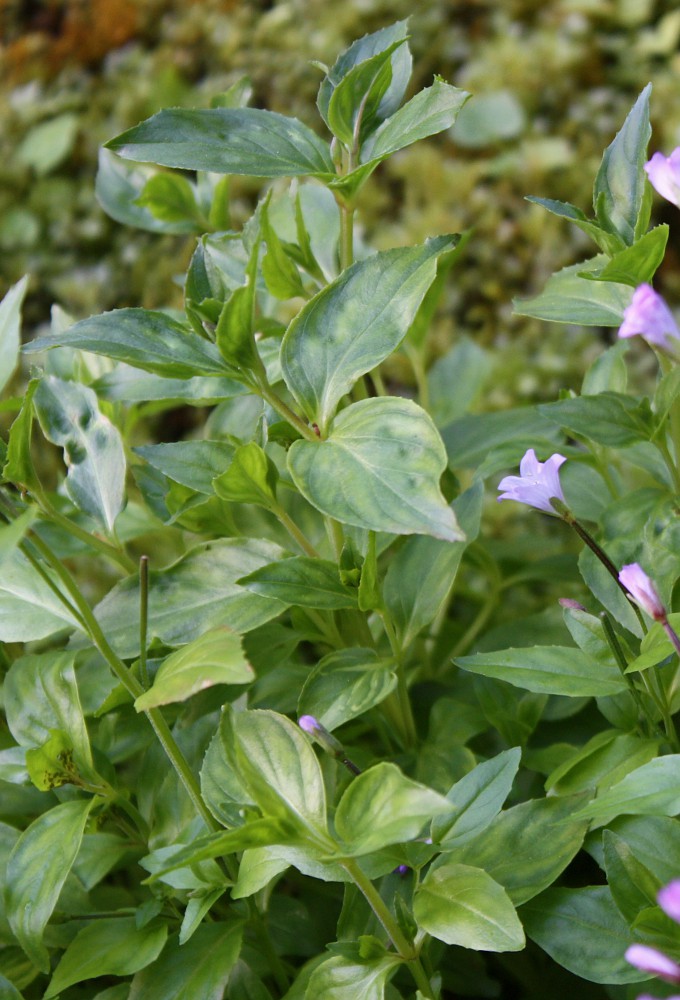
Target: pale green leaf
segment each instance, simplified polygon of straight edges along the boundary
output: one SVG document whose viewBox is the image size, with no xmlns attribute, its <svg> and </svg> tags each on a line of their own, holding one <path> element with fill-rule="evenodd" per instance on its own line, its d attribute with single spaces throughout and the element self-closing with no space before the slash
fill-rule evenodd
<svg viewBox="0 0 680 1000">
<path fill-rule="evenodd" d="M 0 393 L 4 389 L 15 371 L 19 358 L 21 317 L 20 313 L 28 282 L 28 277 L 26 276 L 9 289 L 0 305 Z"/>
</svg>

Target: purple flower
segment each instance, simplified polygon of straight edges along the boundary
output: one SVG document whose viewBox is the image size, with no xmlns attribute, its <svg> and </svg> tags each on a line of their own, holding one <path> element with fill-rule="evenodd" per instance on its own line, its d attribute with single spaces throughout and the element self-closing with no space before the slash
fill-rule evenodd
<svg viewBox="0 0 680 1000">
<path fill-rule="evenodd" d="M 677 206 L 680 206 L 680 147 L 678 147 L 667 158 L 661 152 L 656 152 L 644 167 L 650 182 L 657 192 L 664 198 Z"/>
<path fill-rule="evenodd" d="M 625 958 L 629 963 L 642 971 L 659 976 L 672 983 L 680 983 L 680 965 L 655 948 L 639 944 L 633 944 L 625 951 Z"/>
<path fill-rule="evenodd" d="M 624 318 L 618 332 L 619 338 L 627 338 L 638 335 L 642 336 L 649 344 L 667 350 L 673 349 L 673 340 L 680 340 L 680 331 L 670 310 L 661 296 L 648 284 L 641 284 L 636 288 L 630 304 L 624 311 Z"/>
<path fill-rule="evenodd" d="M 663 605 L 653 582 L 643 570 L 638 563 L 624 565 L 618 575 L 619 581 L 628 592 L 633 601 L 644 611 L 656 621 L 665 621 L 667 617 L 666 610 Z"/>
<path fill-rule="evenodd" d="M 312 735 L 314 735 L 322 728 L 316 717 L 309 715 L 304 715 L 299 718 L 298 724 L 304 731 Z"/>
<path fill-rule="evenodd" d="M 675 880 L 658 891 L 657 900 L 660 906 L 668 916 L 680 924 L 680 880 Z"/>
<path fill-rule="evenodd" d="M 521 460 L 520 467 L 520 476 L 508 476 L 501 480 L 498 489 L 506 491 L 498 497 L 499 501 L 506 499 L 515 500 L 550 514 L 557 514 L 551 502 L 553 498 L 565 503 L 559 479 L 558 468 L 567 460 L 563 455 L 555 454 L 544 463 L 538 462 L 534 450 L 530 448 Z"/>
</svg>

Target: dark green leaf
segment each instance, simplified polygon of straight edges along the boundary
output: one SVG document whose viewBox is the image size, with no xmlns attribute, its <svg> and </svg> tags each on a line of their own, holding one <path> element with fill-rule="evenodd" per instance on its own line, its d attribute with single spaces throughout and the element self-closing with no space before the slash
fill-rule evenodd
<svg viewBox="0 0 680 1000">
<path fill-rule="evenodd" d="M 5 463 L 2 472 L 2 478 L 16 485 L 29 490 L 37 488 L 38 483 L 31 456 L 31 443 L 34 414 L 33 398 L 41 380 L 36 378 L 30 380 L 26 389 L 20 412 L 11 425 Z"/>
<path fill-rule="evenodd" d="M 669 231 L 666 224 L 656 227 L 638 239 L 635 243 L 616 253 L 602 269 L 596 272 L 585 272 L 585 277 L 601 281 L 607 281 L 630 285 L 635 288 L 640 284 L 650 282 L 663 260 Z"/>
<path fill-rule="evenodd" d="M 103 209 L 110 217 L 122 224 L 160 233 L 195 233 L 197 229 L 195 220 L 186 218 L 176 221 L 165 221 L 153 215 L 150 210 L 137 202 L 137 198 L 151 176 L 150 168 L 128 165 L 105 148 L 99 150 L 99 163 L 95 187 L 96 198 Z"/>
<path fill-rule="evenodd" d="M 137 204 L 149 210 L 154 217 L 165 223 L 193 223 L 193 231 L 200 230 L 201 226 L 200 210 L 197 204 L 195 189 L 184 175 L 167 173 L 157 173 L 148 180 L 136 200 Z"/>
<path fill-rule="evenodd" d="M 588 220 L 584 213 L 574 205 L 551 199 L 532 196 L 527 196 L 525 200 L 539 205 L 556 216 L 567 219 L 592 238 L 601 250 L 610 256 L 616 253 L 626 245 L 618 235 L 607 232 L 600 228 L 599 224 L 595 221 Z"/>
<path fill-rule="evenodd" d="M 310 557 L 296 556 L 277 561 L 261 567 L 249 575 L 241 578 L 236 583 L 254 593 L 279 600 L 287 604 L 329 610 L 351 609 L 357 607 L 357 591 L 346 586 L 341 581 L 336 563 Z"/>
<path fill-rule="evenodd" d="M 568 795 L 592 789 L 601 790 L 612 785 L 629 772 L 654 758 L 658 752 L 658 741 L 641 739 L 635 735 L 622 733 L 615 730 L 606 730 L 598 733 L 579 750 L 573 753 L 548 775 L 545 784 L 546 791 L 559 795 Z"/>
<path fill-rule="evenodd" d="M 389 565 L 383 587 L 384 601 L 403 647 L 408 646 L 423 628 L 435 619 L 452 587 L 466 546 L 477 537 L 481 521 L 483 489 L 481 480 L 459 497 L 452 505 L 458 523 L 467 538 L 463 542 L 451 543 L 424 536 L 410 537 Z"/>
<path fill-rule="evenodd" d="M 327 146 L 307 127 L 295 119 L 265 110 L 246 108 L 191 109 L 163 109 L 150 118 L 109 141 L 106 145 L 126 159 L 185 169 L 267 177 L 306 175 L 322 176 L 336 173 Z"/>
<path fill-rule="evenodd" d="M 574 818 L 575 806 L 574 799 L 548 798 L 529 800 L 500 813 L 484 831 L 484 835 L 455 848 L 450 855 L 452 860 L 482 868 L 504 887 L 515 905 L 519 905 L 548 887 L 566 867 L 581 847 L 588 825 L 587 820 Z M 577 804 L 584 800 L 580 797 Z"/>
<path fill-rule="evenodd" d="M 574 974 L 592 982 L 612 984 L 617 983 L 637 983 L 649 978 L 649 974 L 638 970 L 625 961 L 624 954 L 631 941 L 631 931 L 618 910 L 606 885 L 578 889 L 556 888 L 550 889 L 521 909 L 521 916 L 528 936 L 533 940 L 557 962 Z"/>
<path fill-rule="evenodd" d="M 203 494 L 214 495 L 213 479 L 221 475 L 233 460 L 236 449 L 230 442 L 219 440 L 192 440 L 137 447 L 132 449 L 153 467 L 172 480 Z"/>
<path fill-rule="evenodd" d="M 574 647 L 552 646 L 537 646 L 518 649 L 508 649 L 456 658 L 455 662 L 465 670 L 504 681 L 536 693 L 567 695 L 572 697 L 610 695 L 626 690 L 626 683 L 617 667 L 613 665 L 606 666 Z"/>
<path fill-rule="evenodd" d="M 647 147 L 651 133 L 649 118 L 649 99 L 652 84 L 648 84 L 641 93 L 619 132 L 605 151 L 595 182 L 593 192 L 593 206 L 606 220 L 608 229 L 620 235 L 628 246 L 635 242 L 638 219 L 642 207 L 647 180 L 644 165 L 647 159 Z"/>
<path fill-rule="evenodd" d="M 48 951 L 43 943 L 43 932 L 57 903 L 62 888 L 77 855 L 87 819 L 95 799 L 80 799 L 62 803 L 40 816 L 21 834 L 8 859 L 6 879 L 6 898 L 7 914 L 12 930 L 25 952 L 41 971 L 48 972 L 50 967 Z"/>
<path fill-rule="evenodd" d="M 374 530 L 400 534 L 423 533 L 452 542 L 461 541 L 462 533 L 439 488 L 439 479 L 446 465 L 446 457 L 441 439 L 429 416 L 411 400 L 392 397 L 381 397 L 361 401 L 340 412 L 332 426 L 327 440 L 316 442 L 301 440 L 294 442 L 288 453 L 289 469 L 300 492 L 320 511 L 344 523 Z M 344 483 L 343 491 L 338 491 L 337 483 Z"/>
<path fill-rule="evenodd" d="M 217 921 L 202 924 L 185 945 L 172 937 L 157 960 L 135 976 L 131 985 L 128 1000 L 222 1000 L 227 982 L 240 953 L 242 929 L 238 923 Z"/>
<path fill-rule="evenodd" d="M 499 754 L 495 757 L 478 765 L 454 784 L 447 794 L 447 799 L 452 803 L 452 814 L 442 819 L 435 819 L 432 826 L 432 838 L 443 851 L 451 850 L 481 834 L 498 814 L 511 789 L 513 781 L 519 767 L 521 756 L 521 748 L 515 747 Z"/>
<path fill-rule="evenodd" d="M 548 281 L 542 292 L 530 299 L 516 299 L 513 303 L 516 314 L 549 321 L 590 326 L 618 327 L 622 324 L 624 311 L 630 303 L 633 292 L 628 285 L 609 281 L 594 281 L 582 276 L 582 272 L 599 270 L 607 264 L 608 259 L 604 254 L 587 261 L 566 267 L 554 274 Z"/>
<path fill-rule="evenodd" d="M 635 855 L 625 840 L 610 830 L 603 830 L 604 858 L 608 882 L 614 901 L 624 918 L 631 924 L 643 909 L 656 905 L 657 894 L 662 884 Z"/>
<path fill-rule="evenodd" d="M 134 917 L 114 917 L 94 920 L 81 929 L 68 946 L 57 967 L 45 995 L 45 1000 L 53 998 L 73 984 L 102 975 L 124 976 L 134 973 L 148 965 L 156 959 L 163 948 L 167 935 L 167 925 L 154 922 L 138 929 Z"/>
<path fill-rule="evenodd" d="M 680 813 L 680 788 L 677 780 L 678 768 L 680 764 L 680 754 L 673 754 L 652 760 L 630 772 L 621 780 L 599 795 L 597 799 L 582 807 L 575 815 L 578 818 L 600 819 L 625 814 L 641 815 L 674 816 Z"/>
<path fill-rule="evenodd" d="M 640 402 L 634 398 L 619 393 L 605 392 L 594 396 L 590 395 L 539 405 L 539 411 L 556 423 L 570 431 L 610 447 L 625 447 L 639 441 L 649 441 L 654 431 L 652 415 L 647 400 Z"/>
<path fill-rule="evenodd" d="M 298 704 L 298 715 L 312 715 L 329 731 L 366 712 L 381 702 L 396 687 L 397 679 L 392 661 L 381 660 L 374 650 L 359 648 L 350 648 L 333 652 L 322 658 L 305 683 Z"/>
<path fill-rule="evenodd" d="M 284 337 L 281 349 L 281 361 L 284 378 L 308 417 L 324 431 L 332 418 L 341 399 L 362 375 L 372 370 L 394 351 L 404 338 L 426 292 L 436 275 L 437 257 L 456 245 L 458 237 L 436 237 L 421 246 L 380 252 L 354 264 L 314 297 L 293 320 Z"/>
<path fill-rule="evenodd" d="M 422 139 L 446 130 L 453 125 L 460 110 L 471 95 L 467 92 L 446 83 L 440 78 L 436 78 L 432 86 L 421 91 L 381 125 L 371 136 L 362 149 L 361 156 L 361 164 L 375 164 L 395 152 Z"/>
<path fill-rule="evenodd" d="M 116 310 L 82 320 L 65 333 L 33 340 L 23 350 L 28 353 L 60 346 L 71 346 L 125 362 L 133 366 L 162 376 L 184 379 L 199 375 L 230 375 L 230 370 L 213 344 L 199 337 L 184 325 L 161 312 L 132 308 Z"/>
<path fill-rule="evenodd" d="M 209 629 L 223 625 L 239 633 L 247 632 L 281 613 L 287 606 L 279 601 L 253 594 L 236 584 L 235 580 L 246 571 L 253 570 L 281 556 L 282 550 L 273 543 L 264 540 L 246 539 L 224 539 L 198 545 L 167 569 L 149 572 L 149 600 L 148 631 L 149 639 L 155 637 L 170 646 L 180 646 L 192 641 Z M 139 582 L 136 575 L 122 581 L 113 588 L 95 609 L 96 616 L 109 641 L 122 657 L 133 657 L 139 654 Z"/>
</svg>

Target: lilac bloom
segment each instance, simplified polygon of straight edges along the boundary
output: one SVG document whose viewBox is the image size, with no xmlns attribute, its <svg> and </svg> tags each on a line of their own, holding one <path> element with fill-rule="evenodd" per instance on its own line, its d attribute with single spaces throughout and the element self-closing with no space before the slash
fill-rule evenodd
<svg viewBox="0 0 680 1000">
<path fill-rule="evenodd" d="M 633 601 L 645 612 L 656 621 L 665 621 L 667 617 L 666 610 L 663 605 L 653 582 L 638 563 L 624 565 L 618 575 L 619 581 L 628 592 Z"/>
<path fill-rule="evenodd" d="M 506 499 L 515 500 L 550 514 L 557 514 L 550 500 L 555 499 L 565 503 L 559 479 L 559 467 L 567 460 L 563 455 L 555 454 L 544 463 L 538 461 L 533 449 L 529 449 L 521 460 L 520 467 L 520 476 L 508 476 L 501 480 L 498 489 L 506 491 L 498 497 L 498 501 Z"/>
<path fill-rule="evenodd" d="M 661 152 L 656 152 L 644 167 L 650 182 L 657 192 L 668 201 L 680 207 L 680 147 L 678 147 L 667 158 Z"/>
<path fill-rule="evenodd" d="M 680 880 L 677 879 L 660 889 L 657 895 L 657 901 L 666 914 L 680 924 Z"/>
<path fill-rule="evenodd" d="M 304 731 L 312 735 L 318 732 L 321 727 L 317 719 L 310 715 L 304 715 L 299 718 L 298 724 Z"/>
<path fill-rule="evenodd" d="M 667 350 L 673 349 L 673 340 L 680 340 L 680 331 L 670 310 L 661 296 L 648 284 L 641 284 L 636 288 L 630 304 L 624 311 L 624 318 L 618 332 L 619 338 L 627 338 L 638 335 L 642 336 L 649 344 Z"/>
<path fill-rule="evenodd" d="M 629 963 L 642 971 L 659 976 L 672 983 L 680 983 L 680 965 L 655 948 L 639 944 L 633 944 L 625 951 L 625 958 Z"/>
</svg>

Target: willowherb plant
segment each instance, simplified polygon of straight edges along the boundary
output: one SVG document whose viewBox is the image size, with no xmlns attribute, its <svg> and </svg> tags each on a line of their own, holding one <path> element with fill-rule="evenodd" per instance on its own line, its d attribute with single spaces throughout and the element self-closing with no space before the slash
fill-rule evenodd
<svg viewBox="0 0 680 1000">
<path fill-rule="evenodd" d="M 670 609 L 680 566 L 675 550 L 680 443 L 673 316 L 645 287 L 663 258 L 668 226 L 648 230 L 652 197 L 645 169 L 649 127 L 647 90 L 606 152 L 595 183 L 594 220 L 570 204 L 541 202 L 594 237 L 599 255 L 556 276 L 522 311 L 550 320 L 622 327 L 622 338 L 641 333 L 658 349 L 663 372 L 651 401 L 626 393 L 625 339 L 606 350 L 586 374 L 582 395 L 500 415 L 466 415 L 435 398 L 480 383 L 482 366 L 469 344 L 458 344 L 431 370 L 426 329 L 466 236 L 438 235 L 421 245 L 376 252 L 354 238 L 356 197 L 380 163 L 408 145 L 450 128 L 469 95 L 439 79 L 404 103 L 412 67 L 405 21 L 355 41 L 324 74 L 317 103 L 331 142 L 293 118 L 248 107 L 248 86 L 239 83 L 204 110 L 167 109 L 112 140 L 102 153 L 96 191 L 104 208 L 120 222 L 199 237 L 184 283 L 184 310 L 120 309 L 75 323 L 55 309 L 52 332 L 25 347 L 44 364 L 3 408 L 16 414 L 0 451 L 0 615 L 7 733 L 0 754 L 0 850 L 6 860 L 4 911 L 0 911 L 0 991 L 9 998 L 97 997 L 101 1000 L 440 998 L 499 995 L 502 967 L 480 953 L 498 953 L 528 997 L 544 997 L 545 983 L 513 956 L 530 936 L 551 958 L 550 983 L 635 983 L 649 977 L 624 959 L 632 937 L 668 951 L 655 892 L 680 869 L 676 735 L 678 618 Z M 480 533 L 484 479 L 506 470 L 526 450 L 519 474 L 502 479 L 503 496 L 547 513 L 552 537 L 572 526 L 585 546 L 578 565 L 535 553 L 535 539 L 512 556 Z M 542 621 L 545 644 L 535 643 L 536 615 L 516 622 L 516 590 L 546 577 L 551 597 L 571 587 L 587 605 L 565 599 L 563 621 Z M 23 281 L 0 305 L 0 381 L 5 389 L 17 366 Z M 238 174 L 267 179 L 253 215 L 239 231 L 231 229 L 230 176 Z M 203 411 L 201 428 L 180 440 L 153 441 L 154 419 L 181 406 Z M 584 846 L 605 872 L 596 885 L 574 889 L 569 867 Z M 410 366 L 417 393 L 400 389 L 387 362 L 396 353 Z M 47 442 L 64 452 L 57 481 Z"/>
</svg>

